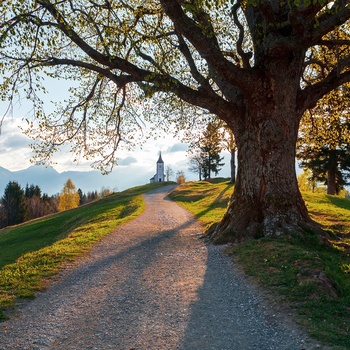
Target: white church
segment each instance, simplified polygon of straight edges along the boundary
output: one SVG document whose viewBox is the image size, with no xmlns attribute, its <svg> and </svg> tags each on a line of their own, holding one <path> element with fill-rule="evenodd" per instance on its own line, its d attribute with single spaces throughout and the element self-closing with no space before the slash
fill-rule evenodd
<svg viewBox="0 0 350 350">
<path fill-rule="evenodd" d="M 161 156 L 161 154 L 160 152 L 159 158 L 156 164 L 156 174 L 150 179 L 150 183 L 159 182 L 164 182 L 165 180 L 164 167 L 164 163 Z"/>
</svg>

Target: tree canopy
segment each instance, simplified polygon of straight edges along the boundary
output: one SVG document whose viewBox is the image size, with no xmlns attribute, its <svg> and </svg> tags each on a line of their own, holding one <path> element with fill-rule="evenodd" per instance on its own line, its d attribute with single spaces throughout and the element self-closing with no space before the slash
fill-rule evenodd
<svg viewBox="0 0 350 350">
<path fill-rule="evenodd" d="M 25 94 L 35 103 L 35 122 L 28 120 L 34 138 L 42 137 L 42 143 L 34 145 L 40 157 L 46 158 L 64 142 L 71 141 L 72 151 L 92 159 L 99 157 L 97 166 L 104 167 L 115 163 L 115 150 L 122 145 L 131 146 L 138 140 L 142 123 L 139 117 L 142 113 L 158 127 L 175 123 L 179 129 L 192 127 L 206 119 L 209 112 L 224 121 L 234 133 L 238 151 L 238 170 L 234 196 L 226 216 L 217 232 L 253 236 L 258 234 L 276 235 L 293 230 L 298 231 L 310 222 L 297 185 L 294 161 L 298 126 L 303 113 L 314 106 L 321 97 L 350 80 L 349 30 L 350 0 L 283 1 L 279 0 L 192 0 L 126 1 L 104 0 L 9 0 L 0 4 L 0 70 L 4 78 L 2 82 L 3 99 L 13 101 L 25 84 Z M 70 79 L 80 85 L 71 90 L 71 98 L 57 108 L 57 112 L 48 116 L 44 113 L 39 97 L 44 88 L 42 79 L 45 74 L 53 78 Z M 323 50 L 327 55 L 318 55 Z"/>
</svg>

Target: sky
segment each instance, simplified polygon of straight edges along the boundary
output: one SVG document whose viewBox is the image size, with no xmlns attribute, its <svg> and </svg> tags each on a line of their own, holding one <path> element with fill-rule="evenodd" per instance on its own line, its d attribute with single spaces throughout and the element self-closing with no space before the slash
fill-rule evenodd
<svg viewBox="0 0 350 350">
<path fill-rule="evenodd" d="M 155 140 L 149 140 L 143 145 L 142 149 L 138 148 L 132 151 L 121 151 L 117 154 L 119 159 L 118 164 L 113 170 L 111 175 L 116 176 L 119 180 L 117 185 L 118 191 L 131 187 L 148 183 L 150 178 L 156 173 L 156 162 L 161 152 L 165 167 L 170 166 L 175 174 L 178 171 L 184 171 L 186 180 L 191 181 L 198 179 L 198 175 L 188 171 L 188 158 L 187 153 L 188 145 L 183 143 L 172 135 L 165 135 Z M 0 138 L 0 166 L 11 171 L 16 171 L 25 169 L 33 165 L 30 161 L 33 154 L 29 145 L 31 141 L 18 127 L 22 122 L 21 116 L 22 116 L 21 108 L 13 110 L 13 116 L 6 116 L 3 122 Z M 71 162 L 73 157 L 69 152 L 63 150 L 55 155 L 53 159 L 56 163 L 53 167 L 60 173 L 68 170 L 77 171 L 92 171 L 89 161 L 82 160 L 78 163 Z M 225 165 L 218 175 L 226 178 L 230 176 L 229 161 L 229 153 L 223 153 Z M 100 189 L 103 184 L 96 184 L 96 190 Z M 0 113 L 4 111 L 1 108 L 4 104 L 0 105 Z M 175 181 L 175 175 L 170 179 Z"/>
</svg>

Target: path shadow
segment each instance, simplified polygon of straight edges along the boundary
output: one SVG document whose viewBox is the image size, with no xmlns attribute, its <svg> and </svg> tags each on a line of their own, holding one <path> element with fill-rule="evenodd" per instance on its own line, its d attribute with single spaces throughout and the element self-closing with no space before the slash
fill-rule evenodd
<svg viewBox="0 0 350 350">
<path fill-rule="evenodd" d="M 301 350 L 300 345 L 296 344 L 295 334 L 282 325 L 267 312 L 268 306 L 256 295 L 243 276 L 234 272 L 229 258 L 225 256 L 220 247 L 209 245 L 208 250 L 208 256 L 204 281 L 198 292 L 198 299 L 191 306 L 191 316 L 188 323 L 180 350 L 191 350 L 195 349 L 210 350 Z"/>
</svg>

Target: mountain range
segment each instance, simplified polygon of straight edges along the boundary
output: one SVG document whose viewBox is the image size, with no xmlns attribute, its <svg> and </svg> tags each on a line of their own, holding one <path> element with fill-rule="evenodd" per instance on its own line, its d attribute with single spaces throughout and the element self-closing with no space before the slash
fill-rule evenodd
<svg viewBox="0 0 350 350">
<path fill-rule="evenodd" d="M 70 178 L 73 182 L 77 189 L 81 189 L 83 193 L 96 191 L 100 192 L 103 188 L 115 191 L 120 191 L 130 187 L 143 184 L 148 183 L 152 173 L 135 172 L 131 173 L 125 168 L 113 170 L 109 175 L 103 175 L 98 171 L 94 170 L 90 171 L 66 171 L 60 173 L 51 167 L 39 166 L 32 166 L 26 169 L 17 171 L 10 171 L 0 166 L 0 198 L 3 194 L 5 188 L 10 181 L 17 181 L 21 187 L 25 188 L 26 184 L 31 185 L 31 184 L 38 185 L 43 193 L 50 195 L 54 195 L 60 192 L 63 188 L 65 182 Z"/>
</svg>

